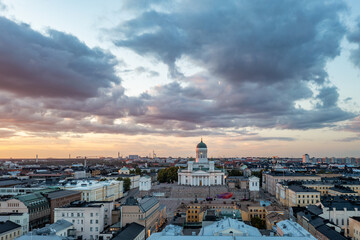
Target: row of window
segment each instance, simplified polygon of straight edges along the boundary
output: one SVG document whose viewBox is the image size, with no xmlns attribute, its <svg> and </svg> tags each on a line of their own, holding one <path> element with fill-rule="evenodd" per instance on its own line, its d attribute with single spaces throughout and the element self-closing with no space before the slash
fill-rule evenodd
<svg viewBox="0 0 360 240">
<path fill-rule="evenodd" d="M 1 240 L 5 240 L 14 238 L 18 236 L 20 236 L 20 230 L 16 231 L 18 232 L 11 233 L 1 237 Z M 9 239 L 8 237 L 9 235 Z"/>
</svg>

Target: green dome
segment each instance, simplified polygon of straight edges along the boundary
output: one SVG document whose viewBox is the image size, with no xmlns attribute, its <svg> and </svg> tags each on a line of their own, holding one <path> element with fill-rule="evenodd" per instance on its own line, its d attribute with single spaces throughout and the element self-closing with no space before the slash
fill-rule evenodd
<svg viewBox="0 0 360 240">
<path fill-rule="evenodd" d="M 197 148 L 207 148 L 207 145 L 204 143 L 203 142 L 201 138 L 201 142 L 197 144 Z"/>
</svg>

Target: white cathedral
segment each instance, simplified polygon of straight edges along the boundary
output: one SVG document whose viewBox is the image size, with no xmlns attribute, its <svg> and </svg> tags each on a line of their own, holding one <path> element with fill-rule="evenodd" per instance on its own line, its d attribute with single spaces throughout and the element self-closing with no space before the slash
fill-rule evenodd
<svg viewBox="0 0 360 240">
<path fill-rule="evenodd" d="M 215 164 L 214 161 L 208 161 L 207 156 L 207 147 L 205 143 L 204 143 L 201 138 L 201 142 L 197 145 L 196 150 L 196 158 L 195 162 L 193 161 L 188 161 L 188 165 L 187 169 L 179 169 L 178 174 L 178 184 L 181 185 L 200 186 L 223 185 L 225 184 L 225 175 L 224 171 L 215 168 Z"/>
</svg>

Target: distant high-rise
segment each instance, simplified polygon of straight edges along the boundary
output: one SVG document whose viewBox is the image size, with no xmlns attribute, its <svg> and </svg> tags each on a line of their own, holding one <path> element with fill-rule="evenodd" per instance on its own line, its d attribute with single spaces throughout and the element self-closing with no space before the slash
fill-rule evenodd
<svg viewBox="0 0 360 240">
<path fill-rule="evenodd" d="M 303 163 L 310 163 L 310 159 L 308 154 L 304 154 L 303 157 Z"/>
</svg>

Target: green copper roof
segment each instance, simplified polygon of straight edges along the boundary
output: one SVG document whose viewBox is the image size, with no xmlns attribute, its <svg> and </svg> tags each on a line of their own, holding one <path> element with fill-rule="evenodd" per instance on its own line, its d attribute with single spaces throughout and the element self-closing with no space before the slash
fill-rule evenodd
<svg viewBox="0 0 360 240">
<path fill-rule="evenodd" d="M 197 148 L 207 148 L 207 146 L 204 142 L 203 144 L 202 138 L 201 141 L 197 146 Z"/>
</svg>

